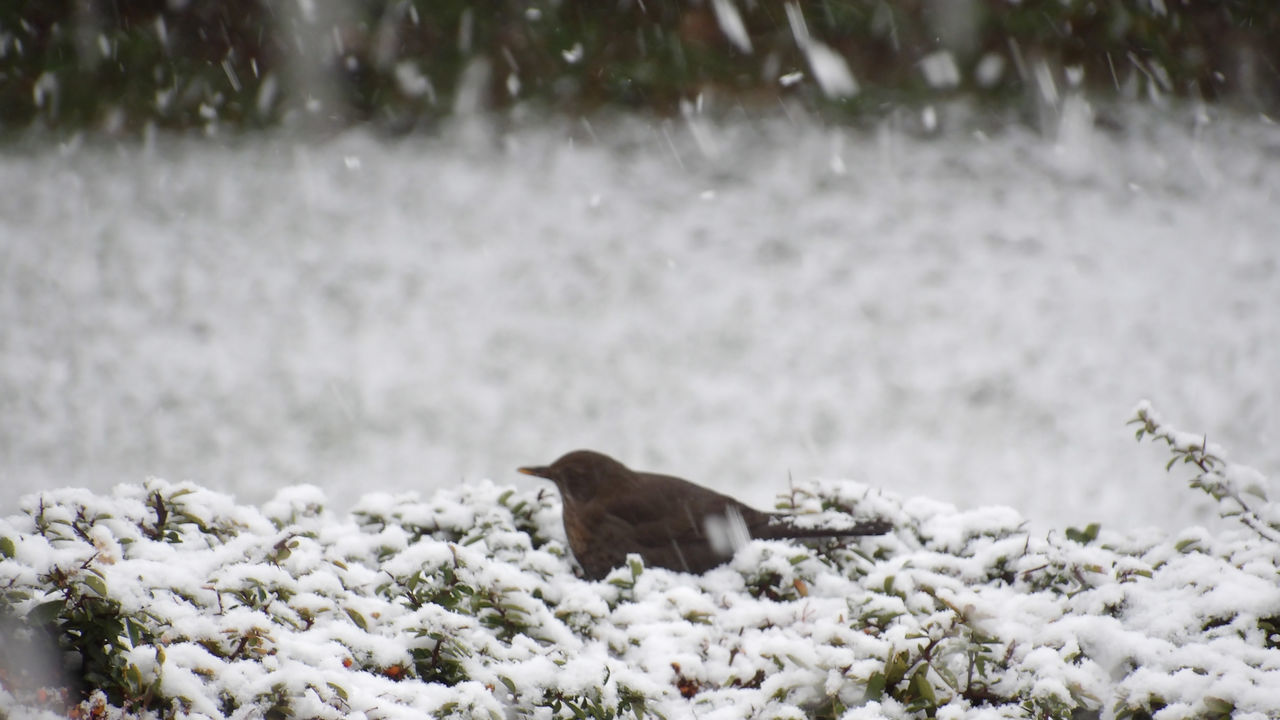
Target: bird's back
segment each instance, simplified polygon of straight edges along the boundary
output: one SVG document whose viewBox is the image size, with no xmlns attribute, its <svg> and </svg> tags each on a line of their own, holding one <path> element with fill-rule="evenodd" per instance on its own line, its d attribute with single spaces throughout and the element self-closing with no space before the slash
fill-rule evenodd
<svg viewBox="0 0 1280 720">
<path fill-rule="evenodd" d="M 729 496 L 675 476 L 633 471 L 605 455 L 589 451 L 574 451 L 545 467 L 522 468 L 522 472 L 554 480 L 562 494 L 564 525 L 573 553 L 589 579 L 600 579 L 625 562 L 628 554 L 637 553 L 647 565 L 700 574 L 728 560 L 735 550 L 750 539 L 808 538 L 876 534 L 889 530 L 888 523 L 880 521 L 863 522 L 844 528 L 815 528 L 797 524 L 793 515 L 761 512 Z"/>
<path fill-rule="evenodd" d="M 750 523 L 764 522 L 765 515 L 728 496 L 676 477 L 650 473 L 635 473 L 639 481 L 634 486 L 603 494 L 575 509 L 566 525 L 573 551 L 588 577 L 597 579 L 607 574 L 609 570 L 623 564 L 628 553 L 640 554 L 647 566 L 701 573 L 725 561 L 732 553 L 723 551 L 708 535 L 707 518 L 720 519 L 735 511 Z"/>
</svg>

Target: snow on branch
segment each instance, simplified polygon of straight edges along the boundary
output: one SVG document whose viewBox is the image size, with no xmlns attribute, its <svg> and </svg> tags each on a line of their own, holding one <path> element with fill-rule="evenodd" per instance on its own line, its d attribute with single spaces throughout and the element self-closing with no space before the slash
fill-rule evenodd
<svg viewBox="0 0 1280 720">
<path fill-rule="evenodd" d="M 1192 466 L 1199 472 L 1189 481 L 1190 487 L 1202 490 L 1217 501 L 1221 518 L 1235 518 L 1267 540 L 1280 543 L 1280 523 L 1276 519 L 1280 511 L 1267 501 L 1264 476 L 1254 469 L 1228 462 L 1221 447 L 1208 441 L 1208 436 L 1181 431 L 1164 422 L 1145 399 L 1135 409 L 1135 417 L 1127 424 L 1138 425 L 1136 437 L 1139 441 L 1146 437 L 1163 441 L 1169 446 L 1172 456 L 1166 465 L 1166 471 L 1179 464 Z M 1246 500 L 1245 495 L 1253 496 L 1253 500 Z"/>
</svg>

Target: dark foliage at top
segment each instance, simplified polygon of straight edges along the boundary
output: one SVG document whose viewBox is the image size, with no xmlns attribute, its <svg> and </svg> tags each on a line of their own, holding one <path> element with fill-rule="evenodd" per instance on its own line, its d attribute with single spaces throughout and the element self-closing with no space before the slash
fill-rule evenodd
<svg viewBox="0 0 1280 720">
<path fill-rule="evenodd" d="M 1050 99 L 1067 84 L 1082 84 L 1093 92 L 1128 97 L 1184 96 L 1232 101 L 1251 109 L 1274 109 L 1280 95 L 1280 7 L 1271 0 L 1129 0 L 1113 3 L 1072 0 L 920 0 L 892 3 L 881 0 L 531 0 L 314 0 L 225 0 L 214 2 L 155 0 L 20 0 L 0 5 L 0 128 L 10 132 L 31 127 L 129 134 L 149 125 L 170 128 L 249 128 L 299 121 L 333 126 L 368 120 L 396 130 L 432 122 L 460 107 L 508 108 L 523 104 L 576 114 L 608 107 L 672 113 L 685 101 L 709 95 L 749 109 L 768 107 L 788 96 L 817 109 L 858 114 L 897 104 L 930 102 L 962 93 L 1021 107 Z M 823 96 L 798 38 L 800 17 L 811 38 L 838 53 L 859 83 L 860 93 L 839 100 Z M 930 78 L 922 61 L 941 50 L 948 53 L 941 78 Z M 737 9 L 746 37 L 725 32 Z"/>
</svg>

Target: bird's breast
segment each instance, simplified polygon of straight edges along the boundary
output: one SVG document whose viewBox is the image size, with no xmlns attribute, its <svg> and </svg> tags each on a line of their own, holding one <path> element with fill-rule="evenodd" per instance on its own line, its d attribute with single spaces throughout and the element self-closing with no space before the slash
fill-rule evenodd
<svg viewBox="0 0 1280 720">
<path fill-rule="evenodd" d="M 570 546 L 576 555 L 580 556 L 583 550 L 590 545 L 593 534 L 592 522 L 590 518 L 590 513 L 577 508 L 572 511 L 566 506 L 566 510 L 562 513 L 563 523 Z"/>
</svg>

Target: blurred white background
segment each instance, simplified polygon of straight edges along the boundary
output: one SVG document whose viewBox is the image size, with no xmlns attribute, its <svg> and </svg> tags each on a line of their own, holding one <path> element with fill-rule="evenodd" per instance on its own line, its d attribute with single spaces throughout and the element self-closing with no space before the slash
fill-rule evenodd
<svg viewBox="0 0 1280 720">
<path fill-rule="evenodd" d="M 671 120 L 558 130 L 527 128 L 499 136 L 474 129 L 393 141 L 355 132 L 312 143 L 263 136 L 232 142 L 163 139 L 145 147 L 85 146 L 0 156 L 0 513 L 13 512 L 21 495 L 65 484 L 101 489 L 154 476 L 193 480 L 258 503 L 286 483 L 315 483 L 340 507 L 365 491 L 434 488 L 483 478 L 524 485 L 536 482 L 513 471 L 582 446 L 608 452 L 635 468 L 678 474 L 764 506 L 795 477 L 855 478 L 897 492 L 969 505 L 1010 504 L 1044 527 L 1099 521 L 1112 528 L 1206 522 L 1214 509 L 1184 485 L 1185 472 L 1164 473 L 1164 448 L 1136 443 L 1125 423 L 1138 399 L 1149 398 L 1169 422 L 1227 446 L 1232 458 L 1274 476 L 1280 465 L 1280 138 L 1274 127 L 1245 119 L 1194 123 L 1189 115 L 1149 112 L 1106 132 L 1080 122 L 1047 139 L 1021 129 L 920 139 L 886 124 L 875 130 L 830 129 L 803 120 L 718 125 Z"/>
</svg>

